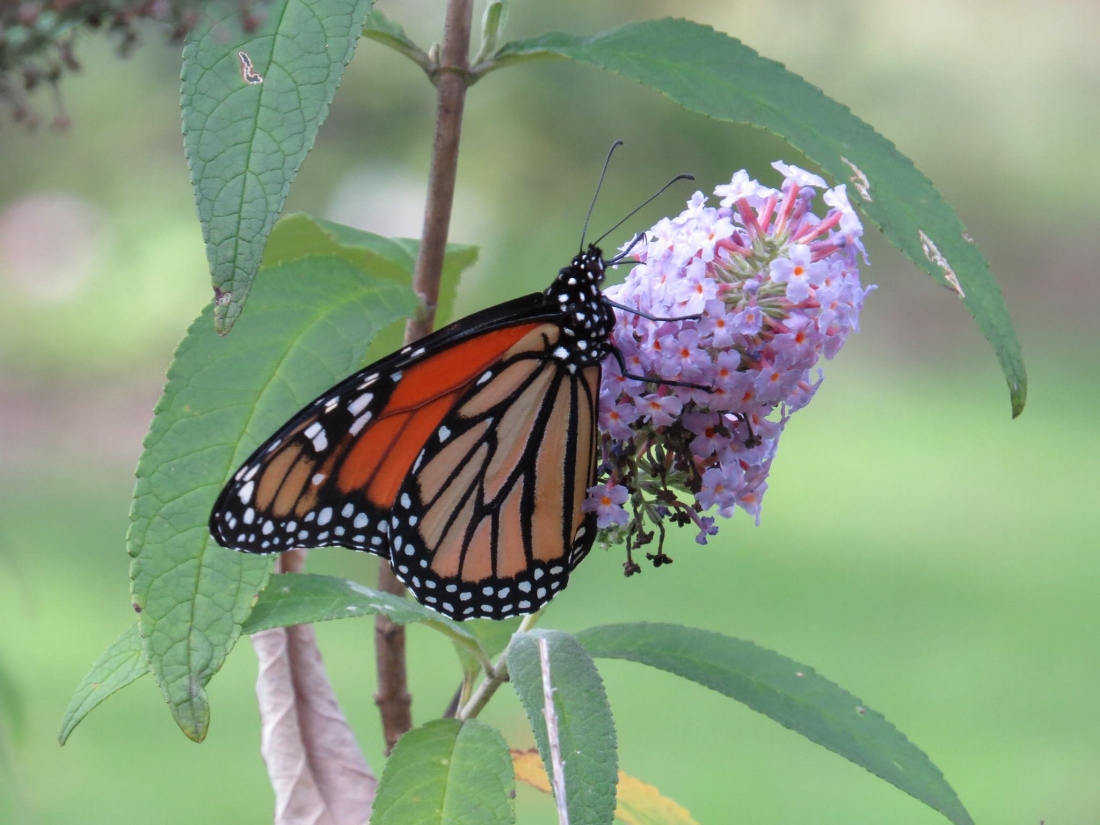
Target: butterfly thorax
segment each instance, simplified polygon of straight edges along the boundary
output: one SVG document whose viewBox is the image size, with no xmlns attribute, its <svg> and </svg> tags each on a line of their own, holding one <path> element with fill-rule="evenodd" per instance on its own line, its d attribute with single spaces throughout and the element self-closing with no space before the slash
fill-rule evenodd
<svg viewBox="0 0 1100 825">
<path fill-rule="evenodd" d="M 553 355 L 572 365 L 579 367 L 602 362 L 611 350 L 610 337 L 615 321 L 613 308 L 603 296 L 601 286 L 605 273 L 605 266 L 600 248 L 590 245 L 587 250 L 574 257 L 569 266 L 563 268 L 545 293 L 550 300 L 556 303 L 561 313 L 560 323 L 563 334 Z"/>
</svg>

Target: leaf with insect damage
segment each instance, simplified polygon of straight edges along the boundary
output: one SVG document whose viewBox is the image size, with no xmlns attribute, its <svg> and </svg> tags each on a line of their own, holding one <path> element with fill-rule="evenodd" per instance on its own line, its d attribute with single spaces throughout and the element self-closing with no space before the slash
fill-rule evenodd
<svg viewBox="0 0 1100 825">
<path fill-rule="evenodd" d="M 285 203 L 292 182 L 312 145 L 353 52 L 373 0 L 272 0 L 264 7 L 265 17 L 253 31 L 241 31 L 239 3 L 225 0 L 203 5 L 199 24 L 189 35 L 184 49 L 181 94 L 184 142 L 216 297 L 212 314 L 218 333 L 227 334 L 239 317 L 261 263 L 265 244 Z"/>
</svg>

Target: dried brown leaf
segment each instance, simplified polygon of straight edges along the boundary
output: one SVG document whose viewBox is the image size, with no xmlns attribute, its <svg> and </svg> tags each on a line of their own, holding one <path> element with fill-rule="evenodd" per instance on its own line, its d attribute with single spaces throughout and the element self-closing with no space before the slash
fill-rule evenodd
<svg viewBox="0 0 1100 825">
<path fill-rule="evenodd" d="M 261 749 L 276 796 L 275 825 L 367 825 L 378 781 L 365 760 L 338 703 L 326 674 L 312 625 L 285 628 L 275 628 L 254 634 L 251 638 L 259 659 L 257 690 L 262 724 Z"/>
</svg>

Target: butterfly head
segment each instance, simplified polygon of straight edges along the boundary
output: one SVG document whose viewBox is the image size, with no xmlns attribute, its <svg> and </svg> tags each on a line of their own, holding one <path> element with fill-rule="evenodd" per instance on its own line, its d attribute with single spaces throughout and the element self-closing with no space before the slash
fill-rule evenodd
<svg viewBox="0 0 1100 825">
<path fill-rule="evenodd" d="M 578 284 L 588 284 L 593 283 L 600 287 L 605 277 L 606 266 L 601 249 L 593 244 L 589 244 L 587 249 L 581 251 L 573 258 L 568 267 L 563 268 L 559 273 L 558 280 L 568 282 L 571 278 Z"/>
</svg>

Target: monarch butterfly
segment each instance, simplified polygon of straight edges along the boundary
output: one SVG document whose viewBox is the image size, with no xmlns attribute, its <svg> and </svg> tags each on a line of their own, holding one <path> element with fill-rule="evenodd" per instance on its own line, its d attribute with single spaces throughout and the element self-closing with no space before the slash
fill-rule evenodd
<svg viewBox="0 0 1100 825">
<path fill-rule="evenodd" d="M 419 602 L 456 620 L 534 613 L 565 587 L 571 572 L 588 554 L 596 536 L 596 514 L 581 509 L 589 487 L 596 483 L 597 423 L 602 361 L 613 354 L 627 376 L 622 356 L 611 343 L 615 305 L 600 291 L 606 268 L 627 254 L 605 261 L 597 241 L 585 247 L 582 233 L 581 250 L 544 291 L 503 303 L 454 322 L 343 380 L 297 413 L 247 459 L 221 492 L 210 517 L 210 532 L 221 546 L 259 554 L 338 545 L 385 557 Z"/>
</svg>

